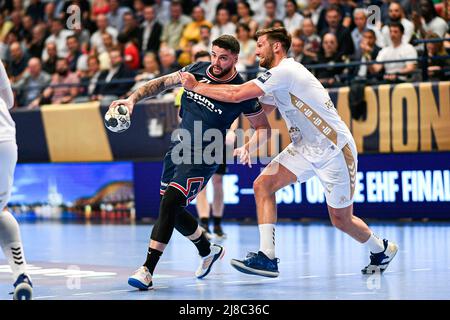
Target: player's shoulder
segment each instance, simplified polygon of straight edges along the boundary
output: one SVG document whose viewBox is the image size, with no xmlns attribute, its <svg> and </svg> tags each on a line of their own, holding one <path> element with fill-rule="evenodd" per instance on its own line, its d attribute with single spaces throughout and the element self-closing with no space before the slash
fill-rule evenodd
<svg viewBox="0 0 450 320">
<path fill-rule="evenodd" d="M 202 61 L 200 62 L 196 62 L 186 66 L 181 69 L 182 72 L 206 72 L 206 70 L 209 66 L 210 64 L 210 62 L 206 62 Z"/>
</svg>

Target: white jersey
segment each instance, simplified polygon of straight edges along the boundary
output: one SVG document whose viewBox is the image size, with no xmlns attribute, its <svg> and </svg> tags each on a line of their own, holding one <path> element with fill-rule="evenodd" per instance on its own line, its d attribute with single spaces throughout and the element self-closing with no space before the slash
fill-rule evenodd
<svg viewBox="0 0 450 320">
<path fill-rule="evenodd" d="M 0 62 L 0 142 L 9 141 L 15 141 L 15 124 L 10 114 L 8 109 L 12 108 L 14 100 L 10 82 L 7 76 L 6 71 L 1 61 Z"/>
<path fill-rule="evenodd" d="M 262 103 L 274 105 L 278 108 L 286 123 L 293 143 L 305 158 L 311 162 L 318 162 L 335 156 L 350 141 L 354 141 L 350 131 L 338 114 L 327 91 L 312 73 L 292 58 L 285 58 L 275 67 L 270 69 L 253 81 L 259 87 L 264 91 L 265 95 L 260 99 Z"/>
</svg>

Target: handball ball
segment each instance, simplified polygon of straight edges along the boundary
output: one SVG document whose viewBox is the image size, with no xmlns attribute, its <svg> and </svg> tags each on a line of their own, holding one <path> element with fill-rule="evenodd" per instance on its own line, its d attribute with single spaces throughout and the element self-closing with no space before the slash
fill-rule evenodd
<svg viewBox="0 0 450 320">
<path fill-rule="evenodd" d="M 106 128 L 113 132 L 119 133 L 123 132 L 129 128 L 131 124 L 130 114 L 128 108 L 123 105 L 119 105 L 114 108 L 110 108 L 105 114 L 104 121 Z"/>
</svg>

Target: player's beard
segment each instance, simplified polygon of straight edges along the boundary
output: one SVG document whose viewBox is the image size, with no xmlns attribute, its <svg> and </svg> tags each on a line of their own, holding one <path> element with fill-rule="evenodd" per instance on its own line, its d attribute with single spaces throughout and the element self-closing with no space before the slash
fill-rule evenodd
<svg viewBox="0 0 450 320">
<path fill-rule="evenodd" d="M 268 51 L 266 55 L 261 59 L 260 60 L 260 66 L 267 69 L 270 69 L 274 60 L 274 55 L 272 51 Z"/>
<path fill-rule="evenodd" d="M 218 73 L 215 73 L 214 69 L 214 65 L 213 67 L 212 65 L 211 70 L 212 75 L 216 77 L 216 78 L 220 78 L 227 74 L 232 68 L 233 67 L 230 67 L 226 69 L 222 69 L 220 68 L 222 71 Z"/>
</svg>

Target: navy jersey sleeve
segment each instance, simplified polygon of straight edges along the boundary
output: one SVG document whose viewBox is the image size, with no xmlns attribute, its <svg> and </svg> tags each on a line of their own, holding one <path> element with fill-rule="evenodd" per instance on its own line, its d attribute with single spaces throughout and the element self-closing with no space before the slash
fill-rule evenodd
<svg viewBox="0 0 450 320">
<path fill-rule="evenodd" d="M 211 63 L 207 62 L 195 62 L 197 63 L 193 63 L 186 66 L 181 69 L 181 72 L 189 72 L 191 73 L 197 71 L 206 65 L 208 65 Z"/>
<path fill-rule="evenodd" d="M 243 104 L 242 113 L 247 117 L 255 116 L 260 114 L 263 110 L 260 104 L 257 99 L 252 99 L 241 102 Z"/>
</svg>

